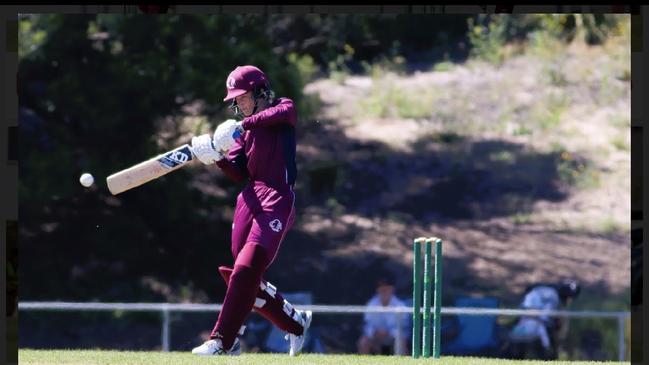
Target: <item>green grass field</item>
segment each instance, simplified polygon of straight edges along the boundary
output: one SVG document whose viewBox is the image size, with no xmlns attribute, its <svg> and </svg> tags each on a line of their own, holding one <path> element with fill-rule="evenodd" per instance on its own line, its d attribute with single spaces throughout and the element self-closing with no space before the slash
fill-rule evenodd
<svg viewBox="0 0 649 365">
<path fill-rule="evenodd" d="M 602 362 L 568 361 L 545 362 L 541 361 L 519 361 L 462 357 L 443 357 L 439 360 L 431 359 L 413 359 L 409 357 L 344 355 L 327 355 L 305 354 L 292 358 L 283 354 L 245 354 L 238 357 L 199 357 L 190 353 L 171 352 L 167 353 L 159 352 L 133 352 L 111 351 L 71 350 L 34 350 L 20 349 L 19 354 L 19 363 L 36 365 L 63 364 L 82 364 L 86 365 L 121 364 L 146 365 L 152 364 L 161 365 L 196 364 L 277 365 L 291 364 L 318 365 L 339 365 L 350 364 L 354 365 L 423 364 L 458 365 L 477 365 L 536 364 L 540 365 L 557 364 L 574 364 L 578 365 L 597 364 L 603 364 Z M 617 364 L 630 364 L 626 362 Z M 611 362 L 607 364 L 615 364 Z"/>
</svg>

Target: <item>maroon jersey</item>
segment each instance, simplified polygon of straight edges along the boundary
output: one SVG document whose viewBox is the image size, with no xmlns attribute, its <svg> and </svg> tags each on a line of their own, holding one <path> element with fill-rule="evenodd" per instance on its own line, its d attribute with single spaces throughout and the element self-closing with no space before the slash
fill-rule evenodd
<svg viewBox="0 0 649 365">
<path fill-rule="evenodd" d="M 257 114 L 244 118 L 242 125 L 245 131 L 230 150 L 227 157 L 217 163 L 227 176 L 236 181 L 240 181 L 247 177 L 254 185 L 260 183 L 279 191 L 285 191 L 294 185 L 297 175 L 295 158 L 296 144 L 295 131 L 297 116 L 292 100 L 287 98 L 279 98 L 270 106 Z"/>
</svg>

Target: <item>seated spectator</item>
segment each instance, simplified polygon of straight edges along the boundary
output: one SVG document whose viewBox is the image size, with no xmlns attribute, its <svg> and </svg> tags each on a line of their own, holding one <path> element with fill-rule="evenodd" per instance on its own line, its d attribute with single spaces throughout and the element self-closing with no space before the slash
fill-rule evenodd
<svg viewBox="0 0 649 365">
<path fill-rule="evenodd" d="M 365 313 L 364 320 L 363 334 L 358 341 L 357 345 L 359 354 L 392 354 L 407 355 L 407 344 L 408 332 L 406 327 L 407 321 L 407 313 L 374 313 Z M 392 281 L 387 278 L 382 278 L 377 283 L 376 294 L 367 303 L 368 307 L 382 306 L 385 307 L 396 307 L 405 306 L 404 302 L 394 295 L 394 285 Z"/>
</svg>

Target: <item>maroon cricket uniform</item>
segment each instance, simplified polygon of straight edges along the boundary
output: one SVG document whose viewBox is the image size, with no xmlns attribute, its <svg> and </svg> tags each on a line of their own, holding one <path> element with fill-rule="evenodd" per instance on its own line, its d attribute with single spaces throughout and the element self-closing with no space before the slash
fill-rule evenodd
<svg viewBox="0 0 649 365">
<path fill-rule="evenodd" d="M 237 198 L 232 230 L 231 250 L 235 261 L 233 268 L 220 267 L 219 271 L 228 285 L 223 307 L 212 333 L 211 338 L 221 337 L 226 350 L 232 346 L 238 331 L 253 306 L 261 314 L 283 330 L 298 335 L 302 333 L 303 327 L 291 305 L 282 298 L 272 285 L 262 279 L 262 275 L 275 258 L 285 234 L 293 225 L 295 214 L 295 196 L 293 189 L 296 177 L 295 151 L 296 147 L 295 131 L 297 116 L 292 100 L 281 97 L 266 109 L 243 120 L 242 125 L 245 131 L 225 159 L 217 161 L 217 165 L 233 180 L 240 181 L 247 178 L 248 182 Z"/>
</svg>

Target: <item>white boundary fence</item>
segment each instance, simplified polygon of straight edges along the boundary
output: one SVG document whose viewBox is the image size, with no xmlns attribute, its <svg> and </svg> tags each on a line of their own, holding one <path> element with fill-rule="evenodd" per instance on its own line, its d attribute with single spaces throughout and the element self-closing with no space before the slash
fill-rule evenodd
<svg viewBox="0 0 649 365">
<path fill-rule="evenodd" d="M 170 345 L 170 312 L 219 312 L 222 308 L 222 304 L 153 303 L 110 303 L 88 302 L 19 302 L 18 309 L 28 311 L 36 310 L 53 311 L 113 311 L 117 310 L 128 311 L 160 312 L 162 317 L 162 328 L 161 341 L 163 351 L 169 351 Z M 442 315 L 451 315 L 455 314 L 468 315 L 524 316 L 546 316 L 581 318 L 604 318 L 617 319 L 618 345 L 618 361 L 624 361 L 625 353 L 625 343 L 624 339 L 625 327 L 625 319 L 631 315 L 628 311 L 581 311 L 549 310 L 536 310 L 484 308 L 441 307 Z M 303 305 L 295 304 L 295 308 L 303 310 L 310 310 L 315 313 L 334 314 L 394 313 L 412 313 L 412 307 L 372 307 L 349 305 Z"/>
</svg>

